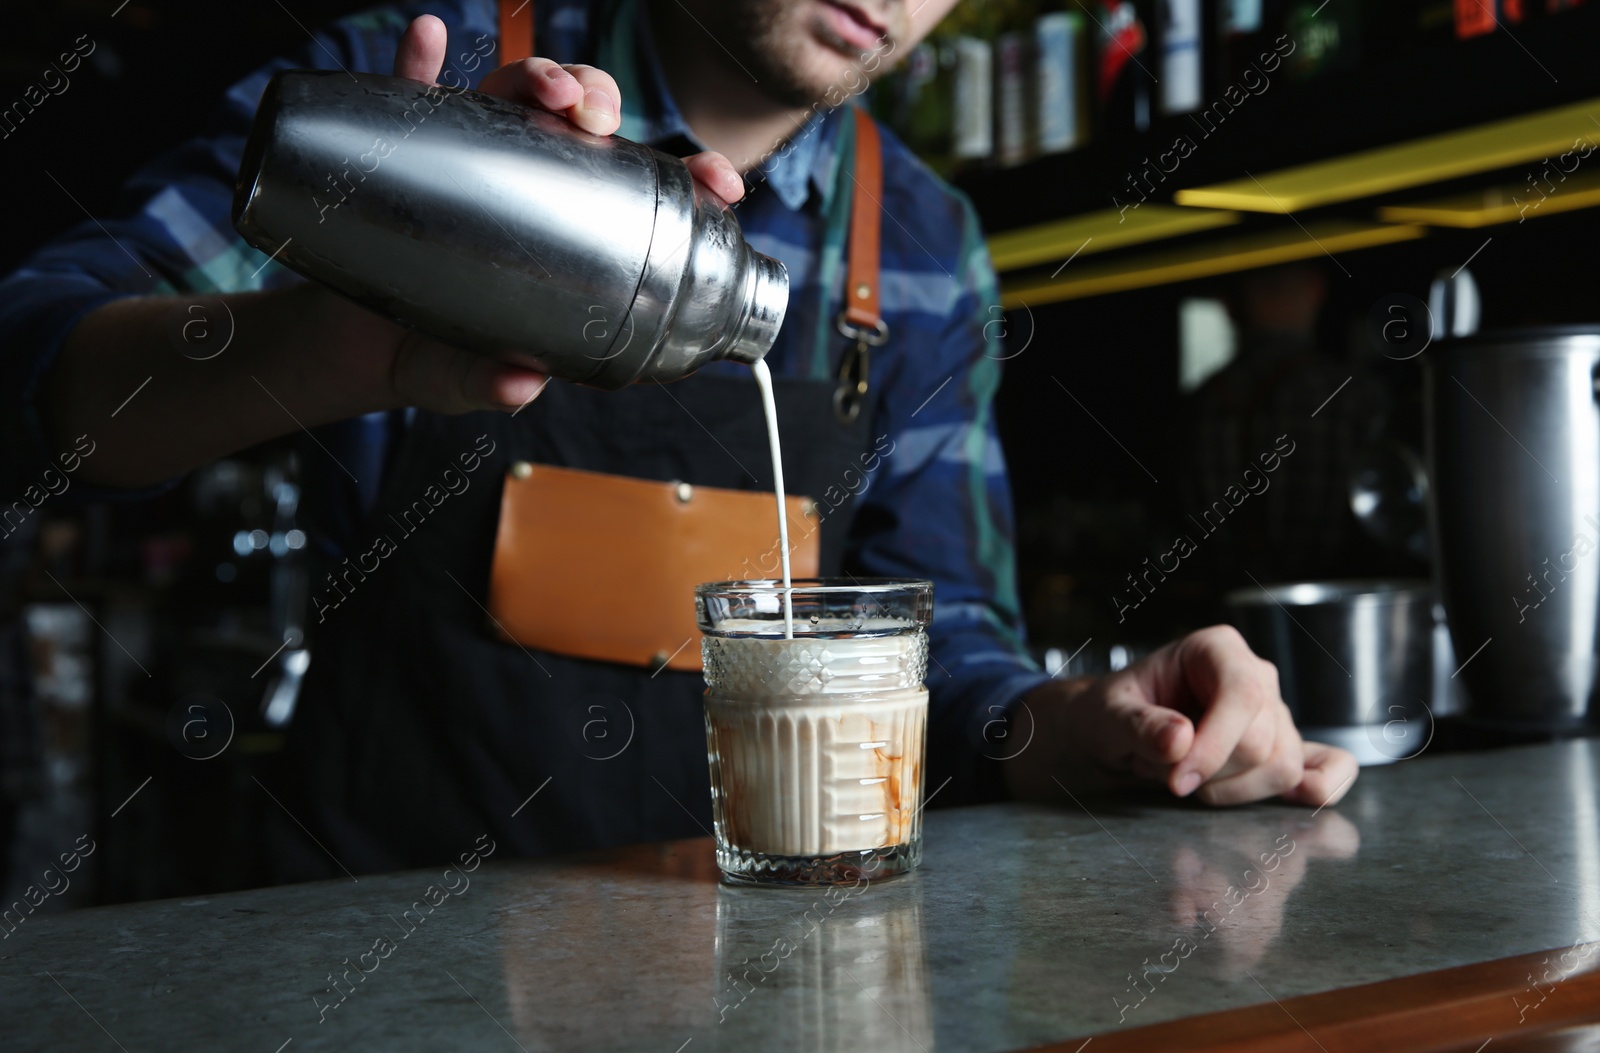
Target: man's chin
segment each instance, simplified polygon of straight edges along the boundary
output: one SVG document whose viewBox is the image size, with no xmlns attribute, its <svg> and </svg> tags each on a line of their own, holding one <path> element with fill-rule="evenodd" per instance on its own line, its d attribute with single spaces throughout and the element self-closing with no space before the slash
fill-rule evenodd
<svg viewBox="0 0 1600 1053">
<path fill-rule="evenodd" d="M 765 67 L 760 86 L 772 97 L 790 106 L 823 106 L 836 105 L 862 90 L 869 78 L 861 67 L 863 56 L 858 50 L 828 32 L 825 23 L 819 21 L 784 28 L 790 42 L 785 47 L 772 49 L 760 64 Z"/>
<path fill-rule="evenodd" d="M 866 77 L 859 65 L 859 55 L 841 53 L 819 42 L 808 47 L 802 61 L 795 70 L 797 83 L 802 85 L 808 101 L 824 105 L 836 104 L 865 88 Z"/>
</svg>

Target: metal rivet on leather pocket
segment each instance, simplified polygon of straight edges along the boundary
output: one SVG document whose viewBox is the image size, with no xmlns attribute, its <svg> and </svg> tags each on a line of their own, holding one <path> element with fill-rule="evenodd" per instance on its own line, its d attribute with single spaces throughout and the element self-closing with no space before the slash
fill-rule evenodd
<svg viewBox="0 0 1600 1053">
<path fill-rule="evenodd" d="M 680 503 L 688 503 L 692 500 L 693 488 L 688 482 L 678 482 L 675 486 L 675 496 Z"/>
<path fill-rule="evenodd" d="M 511 474 L 516 478 L 520 480 L 526 479 L 530 477 L 534 468 L 530 462 L 520 460 L 513 463 L 511 467 Z"/>
</svg>

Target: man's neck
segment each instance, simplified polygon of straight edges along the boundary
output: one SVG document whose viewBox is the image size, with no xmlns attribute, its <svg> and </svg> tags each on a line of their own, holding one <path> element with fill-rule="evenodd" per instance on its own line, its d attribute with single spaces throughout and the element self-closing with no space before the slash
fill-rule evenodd
<svg viewBox="0 0 1600 1053">
<path fill-rule="evenodd" d="M 667 84 L 677 106 L 694 135 L 709 148 L 725 155 L 742 174 L 755 168 L 803 124 L 812 111 L 810 107 L 790 107 L 769 98 L 756 87 L 751 75 L 740 67 L 679 2 L 651 0 L 649 13 L 658 56 Z"/>
</svg>

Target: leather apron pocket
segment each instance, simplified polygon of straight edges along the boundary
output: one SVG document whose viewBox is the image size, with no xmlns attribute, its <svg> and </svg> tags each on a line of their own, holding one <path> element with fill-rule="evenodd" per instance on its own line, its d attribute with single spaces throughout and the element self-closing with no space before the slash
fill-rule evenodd
<svg viewBox="0 0 1600 1053">
<path fill-rule="evenodd" d="M 702 665 L 693 589 L 701 583 L 735 578 L 778 577 L 779 545 L 773 494 L 641 479 L 519 461 L 505 477 L 489 581 L 488 610 L 501 637 L 523 646 L 557 654 L 633 666 L 698 671 Z M 804 518 L 814 507 L 807 497 L 787 496 L 793 577 L 816 577 L 819 565 L 819 535 Z"/>
</svg>

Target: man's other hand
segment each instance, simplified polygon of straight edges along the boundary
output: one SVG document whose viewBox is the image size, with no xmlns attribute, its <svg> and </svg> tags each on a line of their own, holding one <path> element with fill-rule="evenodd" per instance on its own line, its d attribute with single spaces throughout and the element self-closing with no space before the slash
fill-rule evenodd
<svg viewBox="0 0 1600 1053">
<path fill-rule="evenodd" d="M 1215 625 L 1168 644 L 1120 672 L 1101 677 L 1052 681 L 1032 691 L 1023 700 L 1039 726 L 1035 746 L 1006 762 L 1006 779 L 1013 793 L 1026 798 L 1060 801 L 1058 781 L 1069 787 L 1131 778 L 1162 782 L 1178 797 L 1193 795 L 1212 805 L 1237 804 L 1275 796 L 1314 808 L 1334 803 L 1345 794 L 1359 771 L 1354 756 L 1341 749 L 1302 740 L 1281 697 L 1276 667 L 1255 655 L 1234 628 Z"/>
</svg>

